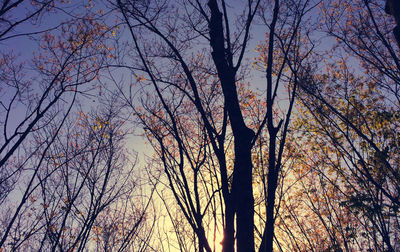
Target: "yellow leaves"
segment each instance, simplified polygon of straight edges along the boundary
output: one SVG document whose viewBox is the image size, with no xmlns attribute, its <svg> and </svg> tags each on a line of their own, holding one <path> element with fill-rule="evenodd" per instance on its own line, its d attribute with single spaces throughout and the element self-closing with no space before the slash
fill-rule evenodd
<svg viewBox="0 0 400 252">
<path fill-rule="evenodd" d="M 257 45 L 254 51 L 259 54 L 259 56 L 253 58 L 252 66 L 256 69 L 258 70 L 262 70 L 267 68 L 267 58 L 268 60 L 267 53 L 267 45 L 266 45 L 262 43 L 258 45 Z"/>
<path fill-rule="evenodd" d="M 101 137 L 108 139 L 110 138 L 110 134 L 109 134 L 105 132 L 104 131 L 106 127 L 109 123 L 107 120 L 102 119 L 98 117 L 97 116 L 95 122 L 94 120 L 93 130 L 95 131 L 99 131 L 103 130 L 102 134 L 101 132 Z"/>
<path fill-rule="evenodd" d="M 91 8 L 95 7 L 94 6 L 93 0 L 89 0 L 88 3 L 90 4 L 86 5 L 85 6 L 86 9 Z"/>
<path fill-rule="evenodd" d="M 100 130 L 107 125 L 108 125 L 108 121 L 106 120 L 101 119 L 97 117 L 96 118 L 94 122 L 95 126 L 94 124 L 93 128 L 95 131 Z"/>
</svg>

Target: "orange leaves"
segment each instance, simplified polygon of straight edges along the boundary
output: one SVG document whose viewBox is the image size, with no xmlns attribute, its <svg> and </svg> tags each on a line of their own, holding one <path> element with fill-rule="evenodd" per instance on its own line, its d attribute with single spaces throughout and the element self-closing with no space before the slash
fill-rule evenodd
<svg viewBox="0 0 400 252">
<path fill-rule="evenodd" d="M 70 202 L 67 198 L 63 198 L 63 202 L 67 205 L 71 204 L 70 203 Z"/>
<path fill-rule="evenodd" d="M 93 229 L 93 232 L 100 235 L 102 231 L 102 228 L 98 226 L 94 225 L 92 231 Z"/>
<path fill-rule="evenodd" d="M 256 69 L 258 70 L 262 70 L 267 68 L 267 45 L 265 44 L 261 44 L 257 45 L 255 50 L 254 51 L 260 55 L 258 56 L 253 58 L 252 66 Z"/>
<path fill-rule="evenodd" d="M 45 209 L 49 208 L 49 205 L 44 203 L 40 203 L 41 206 Z"/>
<path fill-rule="evenodd" d="M 47 229 L 51 232 L 55 232 L 56 231 L 56 227 L 53 225 L 48 225 Z"/>
<path fill-rule="evenodd" d="M 37 201 L 37 197 L 33 196 L 30 196 L 32 197 L 29 197 L 30 202 L 33 203 Z"/>
<path fill-rule="evenodd" d="M 143 75 L 139 76 L 138 75 L 134 75 L 135 79 L 139 82 L 141 82 L 146 81 L 146 79 Z"/>
</svg>

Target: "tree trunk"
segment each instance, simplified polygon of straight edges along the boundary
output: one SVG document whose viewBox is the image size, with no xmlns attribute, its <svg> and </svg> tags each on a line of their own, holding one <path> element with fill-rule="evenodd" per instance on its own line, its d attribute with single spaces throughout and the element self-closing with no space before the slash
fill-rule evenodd
<svg viewBox="0 0 400 252">
<path fill-rule="evenodd" d="M 385 8 L 385 12 L 390 15 L 392 15 L 395 19 L 396 25 L 397 25 L 393 30 L 394 35 L 399 47 L 400 47 L 400 1 L 396 0 L 387 0 L 386 3 Z"/>
<path fill-rule="evenodd" d="M 260 247 L 259 252 L 273 252 L 274 225 L 274 209 L 276 194 L 275 196 L 277 185 L 278 172 L 276 168 L 276 158 L 275 154 L 276 150 L 276 133 L 274 130 L 270 130 L 270 134 L 269 157 L 268 173 L 267 198 L 267 217 L 266 226 L 264 230 L 262 241 Z"/>
<path fill-rule="evenodd" d="M 232 199 L 227 199 L 225 204 L 226 210 L 225 214 L 225 218 L 224 237 L 222 243 L 222 252 L 234 252 L 234 243 L 235 239 L 234 236 L 235 232 L 234 227 L 234 207 L 232 203 Z M 230 198 L 233 196 L 231 195 L 230 194 Z"/>
<path fill-rule="evenodd" d="M 232 57 L 233 53 L 225 48 L 225 39 L 224 35 L 222 14 L 219 10 L 216 0 L 209 0 L 208 5 L 211 12 L 211 16 L 209 24 L 210 42 L 212 49 L 212 57 L 216 67 L 221 84 L 227 110 L 234 138 L 234 144 L 235 156 L 231 199 L 235 207 L 237 235 L 237 252 L 254 252 L 254 200 L 252 188 L 252 167 L 251 152 L 252 146 L 251 142 L 254 136 L 254 132 L 245 125 L 238 98 L 238 94 L 236 88 L 236 70 L 233 66 Z"/>
<path fill-rule="evenodd" d="M 244 131 L 235 136 L 235 158 L 233 184 L 233 192 L 235 197 L 237 220 L 236 218 L 237 228 L 237 251 L 254 251 L 254 202 L 252 186 L 252 172 L 251 149 L 251 141 L 254 136 L 254 132 L 248 129 L 248 132 Z"/>
</svg>

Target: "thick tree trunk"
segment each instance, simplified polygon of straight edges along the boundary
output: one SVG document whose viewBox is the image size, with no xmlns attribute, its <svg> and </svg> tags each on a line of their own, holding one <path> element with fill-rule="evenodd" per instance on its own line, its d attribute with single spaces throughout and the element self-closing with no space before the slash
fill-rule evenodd
<svg viewBox="0 0 400 252">
<path fill-rule="evenodd" d="M 235 159 L 233 183 L 233 192 L 235 197 L 237 220 L 236 218 L 237 226 L 237 251 L 254 251 L 254 202 L 252 184 L 252 172 L 251 149 L 251 141 L 254 136 L 253 131 L 249 130 L 235 135 Z"/>
<path fill-rule="evenodd" d="M 388 14 L 392 15 L 395 19 L 395 21 L 397 25 L 394 29 L 393 31 L 394 35 L 399 47 L 400 47 L 400 1 L 396 0 L 387 0 L 386 3 L 385 8 L 385 12 Z"/>
<path fill-rule="evenodd" d="M 222 14 L 219 10 L 216 0 L 209 0 L 208 5 L 211 12 L 211 16 L 209 24 L 210 40 L 210 44 L 212 48 L 212 57 L 216 67 L 221 84 L 227 110 L 234 138 L 235 152 L 235 156 L 231 199 L 235 207 L 237 235 L 237 252 L 254 252 L 254 200 L 252 188 L 252 171 L 251 150 L 252 146 L 251 142 L 254 136 L 254 132 L 245 125 L 238 98 L 238 94 L 236 88 L 236 70 L 231 62 L 232 54 L 229 50 L 225 49 L 225 39 L 224 35 Z M 225 244 L 231 248 L 232 244 L 228 245 L 228 239 Z"/>
</svg>

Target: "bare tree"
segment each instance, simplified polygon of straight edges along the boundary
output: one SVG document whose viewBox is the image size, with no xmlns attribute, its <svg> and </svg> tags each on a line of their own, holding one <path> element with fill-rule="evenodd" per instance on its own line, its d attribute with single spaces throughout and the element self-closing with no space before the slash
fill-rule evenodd
<svg viewBox="0 0 400 252">
<path fill-rule="evenodd" d="M 59 134 L 54 134 L 54 129 L 60 127 L 52 123 L 43 130 L 34 133 L 35 139 L 41 140 L 49 137 L 53 138 L 51 146 L 37 146 L 39 152 L 43 151 L 38 160 L 33 159 L 28 163 L 37 164 L 34 172 L 37 176 L 32 176 L 17 211 L 13 214 L 13 218 L 9 222 L 7 215 L 3 215 L 4 231 L 2 247 L 13 251 L 36 250 L 66 251 L 73 250 L 83 251 L 88 247 L 96 247 L 102 251 L 118 250 L 122 251 L 129 247 L 144 248 L 148 246 L 146 240 L 151 234 L 151 226 L 145 227 L 146 210 L 151 202 L 144 194 L 135 195 L 138 191 L 138 182 L 133 175 L 135 171 L 135 157 L 129 157 L 128 152 L 124 147 L 126 132 L 123 121 L 118 119 L 115 105 L 111 104 L 102 112 L 85 114 L 81 112 L 75 117 L 68 117 Z M 143 235 L 139 234 L 139 230 L 146 230 Z M 136 197 L 140 197 L 140 201 L 133 201 Z"/>
<path fill-rule="evenodd" d="M 87 17 L 59 26 L 61 30 L 57 35 L 47 30 L 40 31 L 42 35 L 38 41 L 38 52 L 32 60 L 27 57 L 22 59 L 6 51 L 2 51 L 1 68 L 1 117 L 0 121 L 2 136 L 0 144 L 0 162 L 1 172 L 0 183 L 1 187 L 0 204 L 5 211 L 2 222 L 0 248 L 18 249 L 36 234 L 41 232 L 45 227 L 41 221 L 47 213 L 47 227 L 52 235 L 54 247 L 60 246 L 61 231 L 54 233 L 50 224 L 54 217 L 48 208 L 49 203 L 46 198 L 41 202 L 44 209 L 43 213 L 35 216 L 39 219 L 29 218 L 35 213 L 37 193 L 42 189 L 43 197 L 49 197 L 53 200 L 58 187 L 50 188 L 46 184 L 60 168 L 60 164 L 50 167 L 49 154 L 53 149 L 53 145 L 58 143 L 58 135 L 62 132 L 74 106 L 75 102 L 81 94 L 87 94 L 91 87 L 86 85 L 98 76 L 98 71 L 103 60 L 104 51 L 99 49 L 104 33 L 104 27 L 92 18 Z M 6 1 L 2 4 L 1 21 L 11 26 L 3 26 L 2 37 L 9 44 L 11 37 L 21 37 L 15 30 L 19 24 L 39 19 L 42 12 L 49 11 L 53 6 L 53 2 L 38 3 L 26 11 L 33 11 L 21 20 L 15 20 L 14 11 L 24 9 L 28 3 L 21 1 L 14 2 Z M 31 46 L 36 43 L 31 41 Z M 51 201 L 51 205 L 57 202 Z"/>
<path fill-rule="evenodd" d="M 175 4 L 164 1 L 118 1 L 116 5 L 131 37 L 131 58 L 121 58 L 117 65 L 130 69 L 136 77 L 136 83 L 144 88 L 139 99 L 143 108 L 136 107 L 132 89 L 120 87 L 124 98 L 138 116 L 158 156 L 175 200 L 198 240 L 198 251 L 211 251 L 209 228 L 207 216 L 214 214 L 213 224 L 223 228 L 223 251 L 234 251 L 236 243 L 237 251 L 253 251 L 258 247 L 263 251 L 273 251 L 275 197 L 287 132 L 297 86 L 304 73 L 299 67 L 308 56 L 310 48 L 301 48 L 303 42 L 300 38 L 302 21 L 313 6 L 309 1 L 300 2 L 290 1 L 286 2 L 274 1 L 272 7 L 261 1 L 249 1 L 239 6 L 243 9 L 235 18 L 231 6 L 225 1 L 210 1 L 206 3 L 199 1 L 183 1 Z M 245 115 L 245 86 L 241 91 L 238 86 L 242 81 L 246 86 L 246 77 L 250 69 L 246 61 L 251 35 L 251 27 L 259 11 L 268 33 L 263 60 L 266 71 L 265 108 L 257 126 L 250 127 L 250 118 Z M 256 245 L 255 238 L 252 153 L 255 143 L 265 129 L 268 133 L 268 170 L 264 173 L 267 177 L 265 199 L 267 214 L 262 227 L 258 227 L 261 242 Z M 277 112 L 277 96 L 284 88 L 285 84 L 288 91 L 288 109 Z"/>
</svg>

